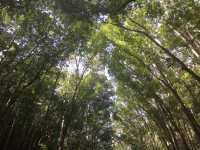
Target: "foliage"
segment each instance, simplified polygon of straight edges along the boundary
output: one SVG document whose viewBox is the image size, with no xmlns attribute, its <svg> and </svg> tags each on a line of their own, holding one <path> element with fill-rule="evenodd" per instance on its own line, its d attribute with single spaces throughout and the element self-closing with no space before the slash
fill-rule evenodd
<svg viewBox="0 0 200 150">
<path fill-rule="evenodd" d="M 199 11 L 200 3 L 196 0 L 151 0 L 67 0 L 2 0 L 0 4 L 0 107 L 0 149 L 32 150 L 36 149 L 61 150 L 67 149 L 72 150 L 110 150 L 114 149 L 119 150 L 125 149 L 140 150 L 198 150 L 200 146 L 200 69 Z"/>
</svg>

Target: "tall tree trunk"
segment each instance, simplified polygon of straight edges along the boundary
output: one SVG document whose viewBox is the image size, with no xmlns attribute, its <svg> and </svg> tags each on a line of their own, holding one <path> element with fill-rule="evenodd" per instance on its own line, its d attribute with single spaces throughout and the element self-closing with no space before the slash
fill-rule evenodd
<svg viewBox="0 0 200 150">
<path fill-rule="evenodd" d="M 64 150 L 64 144 L 65 138 L 67 131 L 67 129 L 65 117 L 63 114 L 61 121 L 61 124 L 59 136 L 58 143 L 58 150 Z"/>
<path fill-rule="evenodd" d="M 10 141 L 10 139 L 13 133 L 15 126 L 16 119 L 14 118 L 13 122 L 12 123 L 10 131 L 9 131 L 7 136 L 6 139 L 3 150 L 8 150 L 8 145 Z"/>
<path fill-rule="evenodd" d="M 191 33 L 190 31 L 184 28 L 181 28 L 177 30 L 172 26 L 170 25 L 168 26 L 174 31 L 176 35 L 180 37 L 184 42 L 188 44 L 188 46 L 189 46 L 196 57 L 200 58 L 200 43 L 198 39 L 195 39 L 195 38 Z"/>
<path fill-rule="evenodd" d="M 117 25 L 120 27 L 128 31 L 131 31 L 137 33 L 141 35 L 144 35 L 146 37 L 162 50 L 170 57 L 174 60 L 173 61 L 180 65 L 182 69 L 189 73 L 193 78 L 194 79 L 200 83 L 200 76 L 197 74 L 186 65 L 177 57 L 172 53 L 171 52 L 168 48 L 165 47 L 159 42 L 158 41 L 156 38 L 149 33 L 145 27 L 138 23 L 137 24 L 134 20 L 134 23 L 140 27 L 144 28 L 142 29 L 144 30 L 131 29 L 126 27 L 122 25 Z"/>
<path fill-rule="evenodd" d="M 171 92 L 177 100 L 181 106 L 181 108 L 184 113 L 188 119 L 188 120 L 190 124 L 193 129 L 193 130 L 198 138 L 199 142 L 200 140 L 200 127 L 196 120 L 194 116 L 188 108 L 186 107 L 181 98 L 177 92 L 172 86 L 170 82 L 171 81 L 168 81 L 162 71 L 159 67 L 159 66 L 157 67 L 160 73 L 163 78 L 163 80 L 160 80 Z"/>
<path fill-rule="evenodd" d="M 182 140 L 183 144 L 184 145 L 186 150 L 190 150 L 190 149 L 186 141 L 185 136 L 182 131 L 178 126 L 168 106 L 165 105 L 160 97 L 156 94 L 154 94 L 156 102 L 158 102 L 158 104 L 165 115 L 165 116 L 169 117 L 171 125 L 172 125 L 179 134 Z"/>
</svg>

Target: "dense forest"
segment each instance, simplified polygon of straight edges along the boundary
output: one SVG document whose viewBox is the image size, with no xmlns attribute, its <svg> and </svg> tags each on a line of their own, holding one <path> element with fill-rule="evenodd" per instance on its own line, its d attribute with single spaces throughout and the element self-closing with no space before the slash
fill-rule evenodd
<svg viewBox="0 0 200 150">
<path fill-rule="evenodd" d="M 7 150 L 200 150 L 200 0 L 194 0 L 0 0 L 0 150 Z"/>
</svg>

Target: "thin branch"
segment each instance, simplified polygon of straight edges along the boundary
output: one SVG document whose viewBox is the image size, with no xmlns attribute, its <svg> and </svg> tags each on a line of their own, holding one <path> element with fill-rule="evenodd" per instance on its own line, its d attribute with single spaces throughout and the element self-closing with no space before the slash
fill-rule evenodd
<svg viewBox="0 0 200 150">
<path fill-rule="evenodd" d="M 130 31 L 141 34 L 145 36 L 149 39 L 157 46 L 160 48 L 169 56 L 182 67 L 182 69 L 189 73 L 194 79 L 200 83 L 200 76 L 196 74 L 193 70 L 189 69 L 182 61 L 173 54 L 172 54 L 168 48 L 166 48 L 162 45 L 148 33 L 147 32 L 135 29 L 131 29 L 119 24 L 118 25 L 118 26 L 128 31 Z"/>
</svg>

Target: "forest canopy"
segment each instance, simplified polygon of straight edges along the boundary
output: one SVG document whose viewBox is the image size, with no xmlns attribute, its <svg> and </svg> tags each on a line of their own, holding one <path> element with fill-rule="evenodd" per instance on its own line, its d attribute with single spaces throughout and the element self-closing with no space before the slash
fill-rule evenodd
<svg viewBox="0 0 200 150">
<path fill-rule="evenodd" d="M 200 150 L 200 0 L 90 0 L 0 0 L 0 149 L 5 150 Z"/>
</svg>

